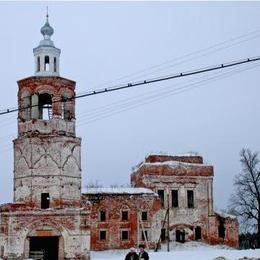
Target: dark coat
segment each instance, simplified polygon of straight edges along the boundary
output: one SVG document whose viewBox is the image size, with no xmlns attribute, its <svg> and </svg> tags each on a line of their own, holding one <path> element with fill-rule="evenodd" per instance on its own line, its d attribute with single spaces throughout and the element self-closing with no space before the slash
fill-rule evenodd
<svg viewBox="0 0 260 260">
<path fill-rule="evenodd" d="M 147 252 L 145 250 L 143 253 L 139 253 L 139 260 L 149 260 L 149 256 Z"/>
<path fill-rule="evenodd" d="M 130 252 L 126 255 L 125 260 L 138 260 L 138 256 L 137 253 L 133 252 Z"/>
</svg>

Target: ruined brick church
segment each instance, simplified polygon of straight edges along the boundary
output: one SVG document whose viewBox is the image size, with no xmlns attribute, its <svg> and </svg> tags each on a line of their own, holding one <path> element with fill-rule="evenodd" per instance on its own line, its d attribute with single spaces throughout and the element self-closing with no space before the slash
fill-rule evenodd
<svg viewBox="0 0 260 260">
<path fill-rule="evenodd" d="M 149 248 L 159 247 L 168 240 L 182 242 L 197 240 L 212 244 L 224 244 L 234 247 L 238 247 L 238 222 L 234 216 L 214 212 L 213 201 L 213 167 L 203 163 L 203 157 L 196 155 L 168 156 L 162 155 L 150 155 L 131 173 L 131 188 L 89 188 L 81 191 L 81 139 L 75 135 L 75 81 L 59 77 L 59 65 L 60 49 L 56 48 L 51 38 L 54 31 L 49 23 L 47 14 L 45 25 L 41 29 L 43 39 L 33 51 L 35 59 L 35 72 L 33 76 L 18 81 L 18 137 L 13 141 L 14 149 L 14 202 L 0 205 L 0 259 L 26 259 L 31 258 L 49 260 L 74 259 L 90 259 L 90 250 L 99 250 L 128 248 L 144 242 Z"/>
</svg>

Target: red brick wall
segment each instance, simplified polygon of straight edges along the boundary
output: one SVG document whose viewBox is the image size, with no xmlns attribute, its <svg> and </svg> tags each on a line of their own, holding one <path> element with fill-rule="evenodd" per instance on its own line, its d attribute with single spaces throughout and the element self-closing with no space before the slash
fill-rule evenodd
<svg viewBox="0 0 260 260">
<path fill-rule="evenodd" d="M 92 202 L 91 222 L 91 249 L 94 250 L 119 249 L 132 247 L 133 246 L 137 246 L 138 227 L 138 223 L 137 214 L 138 211 L 147 211 L 148 215 L 148 221 L 143 222 L 146 229 L 151 229 L 154 224 L 155 219 L 155 215 L 158 211 L 160 207 L 160 202 L 157 196 L 153 195 L 124 194 L 85 194 L 84 197 Z M 129 232 L 129 239 L 124 241 L 121 238 L 121 231 L 128 230 Z M 100 221 L 100 211 L 102 210 L 106 211 L 106 221 Z M 101 230 L 106 231 L 106 240 L 100 240 L 99 235 Z M 128 211 L 128 220 L 122 220 L 122 211 Z"/>
</svg>

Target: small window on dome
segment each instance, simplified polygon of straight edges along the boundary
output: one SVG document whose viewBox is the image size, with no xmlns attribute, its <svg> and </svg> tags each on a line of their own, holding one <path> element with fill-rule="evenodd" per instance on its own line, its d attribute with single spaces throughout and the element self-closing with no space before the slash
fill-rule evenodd
<svg viewBox="0 0 260 260">
<path fill-rule="evenodd" d="M 40 69 L 40 57 L 37 57 L 37 70 L 39 73 Z"/>
<path fill-rule="evenodd" d="M 45 56 L 44 61 L 44 69 L 45 71 L 49 71 L 50 69 L 50 61 L 49 56 Z"/>
</svg>

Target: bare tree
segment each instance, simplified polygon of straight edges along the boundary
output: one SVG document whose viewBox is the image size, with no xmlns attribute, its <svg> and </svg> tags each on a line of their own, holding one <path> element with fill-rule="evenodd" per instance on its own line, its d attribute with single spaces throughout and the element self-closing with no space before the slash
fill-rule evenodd
<svg viewBox="0 0 260 260">
<path fill-rule="evenodd" d="M 88 183 L 87 184 L 85 187 L 88 188 L 101 188 L 104 186 L 97 180 L 93 181 L 95 182 L 91 181 Z"/>
<path fill-rule="evenodd" d="M 241 172 L 236 176 L 234 181 L 235 191 L 231 199 L 231 206 L 236 213 L 241 219 L 243 224 L 249 227 L 253 228 L 257 235 L 257 247 L 260 248 L 260 172 L 258 154 L 257 152 L 253 152 L 249 149 L 242 149 L 240 156 L 240 160 L 242 168 Z"/>
</svg>

